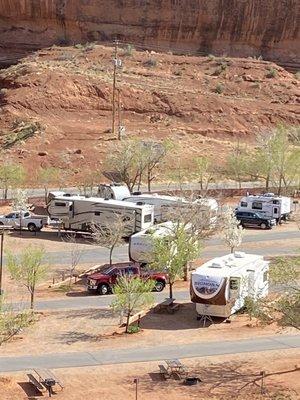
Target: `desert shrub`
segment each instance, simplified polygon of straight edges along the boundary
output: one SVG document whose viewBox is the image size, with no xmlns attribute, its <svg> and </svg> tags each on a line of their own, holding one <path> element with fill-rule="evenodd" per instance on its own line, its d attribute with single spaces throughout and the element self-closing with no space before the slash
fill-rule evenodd
<svg viewBox="0 0 300 400">
<path fill-rule="evenodd" d="M 172 73 L 176 76 L 182 76 L 182 71 L 178 70 L 176 71 L 175 71 Z"/>
<path fill-rule="evenodd" d="M 138 325 L 132 325 L 128 327 L 127 333 L 132 334 L 137 333 L 141 330 L 140 329 Z"/>
<path fill-rule="evenodd" d="M 297 71 L 295 74 L 296 79 L 299 80 L 300 80 L 300 71 Z"/>
<path fill-rule="evenodd" d="M 58 61 L 69 61 L 73 59 L 74 57 L 72 53 L 68 52 L 63 52 L 63 53 L 57 56 L 56 59 Z"/>
<path fill-rule="evenodd" d="M 88 42 L 84 44 L 83 47 L 83 51 L 86 52 L 92 51 L 95 47 L 95 43 L 93 42 Z"/>
<path fill-rule="evenodd" d="M 208 55 L 208 60 L 210 61 L 214 61 L 215 60 L 215 56 L 211 54 Z"/>
<path fill-rule="evenodd" d="M 38 122 L 28 122 L 18 119 L 13 122 L 11 131 L 6 132 L 2 141 L 1 148 L 6 149 L 13 147 L 14 145 L 27 139 L 42 131 L 43 129 L 42 125 Z"/>
<path fill-rule="evenodd" d="M 143 63 L 144 66 L 149 67 L 156 67 L 157 65 L 157 61 L 153 58 L 151 58 L 147 60 Z"/>
<path fill-rule="evenodd" d="M 274 78 L 276 77 L 278 72 L 275 68 L 271 67 L 268 70 L 268 72 L 266 76 L 268 78 Z"/>
<path fill-rule="evenodd" d="M 124 56 L 132 56 L 133 52 L 135 49 L 133 45 L 131 44 L 127 44 L 124 50 Z"/>
<path fill-rule="evenodd" d="M 216 86 L 215 91 L 216 93 L 221 94 L 224 92 L 224 86 L 220 83 L 219 82 Z"/>
</svg>

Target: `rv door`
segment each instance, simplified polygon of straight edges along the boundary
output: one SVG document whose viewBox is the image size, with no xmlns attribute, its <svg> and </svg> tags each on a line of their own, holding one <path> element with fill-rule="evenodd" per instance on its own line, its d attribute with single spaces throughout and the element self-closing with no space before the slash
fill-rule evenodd
<svg viewBox="0 0 300 400">
<path fill-rule="evenodd" d="M 279 210 L 279 206 L 273 206 L 273 217 L 275 218 L 279 218 L 280 216 Z"/>
</svg>

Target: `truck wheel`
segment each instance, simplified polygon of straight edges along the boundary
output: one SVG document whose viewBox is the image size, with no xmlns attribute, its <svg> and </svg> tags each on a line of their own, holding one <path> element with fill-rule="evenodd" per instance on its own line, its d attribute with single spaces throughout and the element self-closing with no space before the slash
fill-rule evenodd
<svg viewBox="0 0 300 400">
<path fill-rule="evenodd" d="M 2 222 L 0 222 L 0 226 L 3 225 L 5 224 Z"/>
<path fill-rule="evenodd" d="M 101 295 L 107 295 L 109 292 L 109 286 L 106 284 L 99 284 L 97 288 L 97 293 Z"/>
<path fill-rule="evenodd" d="M 267 229 L 267 227 L 266 223 L 261 223 L 260 227 L 263 229 Z"/>
<path fill-rule="evenodd" d="M 29 223 L 27 227 L 30 232 L 34 232 L 37 231 L 37 228 L 35 224 L 33 223 Z"/>
<path fill-rule="evenodd" d="M 155 283 L 155 287 L 154 287 L 156 292 L 161 292 L 164 288 L 165 287 L 165 283 L 162 281 L 156 281 Z"/>
</svg>

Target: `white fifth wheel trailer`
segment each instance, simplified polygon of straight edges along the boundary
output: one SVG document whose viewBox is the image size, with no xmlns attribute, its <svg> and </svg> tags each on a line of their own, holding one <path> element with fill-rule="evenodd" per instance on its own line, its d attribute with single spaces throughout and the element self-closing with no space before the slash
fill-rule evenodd
<svg viewBox="0 0 300 400">
<path fill-rule="evenodd" d="M 292 203 L 291 198 L 283 196 L 278 196 L 271 193 L 267 193 L 260 195 L 249 195 L 242 197 L 237 207 L 238 211 L 246 211 L 250 210 L 252 211 L 256 211 L 268 217 L 274 218 L 278 221 L 281 219 L 286 220 L 290 214 L 292 210 Z"/>
<path fill-rule="evenodd" d="M 47 206 L 48 215 L 52 218 L 61 220 L 65 229 L 80 231 L 88 231 L 93 224 L 103 226 L 101 227 L 109 226 L 115 215 L 122 214 L 124 218 L 128 218 L 128 236 L 134 233 L 147 228 L 153 225 L 154 217 L 154 213 L 153 206 L 147 205 L 138 205 L 128 202 L 113 200 L 107 200 L 102 198 L 78 196 L 69 196 L 61 195 L 51 199 Z"/>
<path fill-rule="evenodd" d="M 211 316 L 227 318 L 236 312 L 244 306 L 246 297 L 250 297 L 254 299 L 265 297 L 268 293 L 268 280 L 269 262 L 263 259 L 263 256 L 238 252 L 210 260 L 198 268 L 192 273 L 190 290 L 191 294 L 191 301 L 196 303 L 196 310 L 199 315 L 204 316 Z"/>
<path fill-rule="evenodd" d="M 130 196 L 130 192 L 127 186 L 120 184 L 114 183 L 112 184 L 101 184 L 98 186 L 98 190 L 97 197 L 99 197 L 107 199 L 122 200 L 125 198 Z"/>
<path fill-rule="evenodd" d="M 152 261 L 153 239 L 157 237 L 163 237 L 168 235 L 172 233 L 172 229 L 174 229 L 174 223 L 170 221 L 155 225 L 149 228 L 136 233 L 130 237 L 129 242 L 129 260 L 140 263 L 148 263 Z"/>
<path fill-rule="evenodd" d="M 199 212 L 203 213 L 203 216 L 209 214 L 208 219 L 210 223 L 215 222 L 218 209 L 218 202 L 214 199 L 208 198 L 204 198 L 198 199 L 194 201 L 190 201 L 181 197 L 165 195 L 155 193 L 151 194 L 143 193 L 145 194 L 140 194 L 132 195 L 123 199 L 126 201 L 135 202 L 139 204 L 149 204 L 154 206 L 154 219 L 155 223 L 159 223 L 168 221 L 171 217 L 172 211 L 173 210 L 179 207 L 183 207 L 191 205 L 199 205 Z"/>
</svg>

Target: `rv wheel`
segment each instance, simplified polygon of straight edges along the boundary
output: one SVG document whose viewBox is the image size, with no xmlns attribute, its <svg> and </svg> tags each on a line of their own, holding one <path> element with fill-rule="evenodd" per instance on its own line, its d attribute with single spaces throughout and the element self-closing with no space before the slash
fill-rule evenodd
<svg viewBox="0 0 300 400">
<path fill-rule="evenodd" d="M 264 223 L 263 223 L 259 226 L 263 229 L 267 229 L 267 225 Z"/>
<path fill-rule="evenodd" d="M 104 284 L 100 284 L 97 289 L 97 293 L 101 295 L 107 295 L 109 293 L 109 289 L 108 285 Z"/>
</svg>

